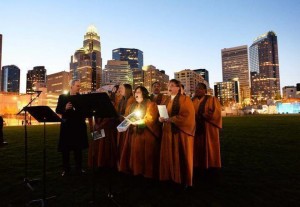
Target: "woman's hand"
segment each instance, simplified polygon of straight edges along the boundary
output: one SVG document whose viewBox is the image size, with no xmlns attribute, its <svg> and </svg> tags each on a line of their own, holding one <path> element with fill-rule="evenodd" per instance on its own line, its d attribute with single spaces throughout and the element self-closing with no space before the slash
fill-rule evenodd
<svg viewBox="0 0 300 207">
<path fill-rule="evenodd" d="M 169 118 L 159 117 L 159 122 L 167 123 L 171 122 L 171 119 Z"/>
<path fill-rule="evenodd" d="M 142 120 L 138 120 L 132 123 L 132 125 L 136 126 L 137 125 L 145 124 L 144 120 L 140 119 Z"/>
</svg>

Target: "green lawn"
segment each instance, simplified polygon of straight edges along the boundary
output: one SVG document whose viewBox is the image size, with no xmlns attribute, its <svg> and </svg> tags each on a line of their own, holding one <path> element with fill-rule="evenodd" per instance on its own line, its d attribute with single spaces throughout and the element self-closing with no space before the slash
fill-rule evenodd
<svg viewBox="0 0 300 207">
<path fill-rule="evenodd" d="M 265 116 L 226 117 L 223 120 L 223 128 L 221 135 L 222 171 L 196 172 L 194 178 L 194 187 L 186 192 L 171 183 L 154 182 L 140 177 L 134 177 L 106 169 L 97 169 L 93 177 L 92 170 L 88 170 L 86 176 L 72 176 L 64 178 L 60 177 L 61 167 L 61 157 L 56 149 L 59 130 L 59 125 L 46 125 L 47 149 L 47 196 L 56 195 L 56 197 L 48 202 L 49 206 L 88 206 L 93 194 L 92 190 L 94 185 L 95 193 L 95 200 L 99 206 L 114 206 L 113 202 L 106 197 L 110 185 L 116 201 L 122 206 L 142 206 L 146 207 L 155 206 L 300 206 L 300 115 L 267 115 Z M 5 140 L 9 142 L 8 146 L 0 148 L 0 206 L 25 206 L 30 200 L 42 197 L 42 182 L 36 184 L 33 192 L 23 184 L 24 172 L 24 127 L 4 127 Z M 30 178 L 42 178 L 42 172 L 43 126 L 28 126 L 28 174 Z M 85 151 L 85 164 L 87 155 Z"/>
</svg>

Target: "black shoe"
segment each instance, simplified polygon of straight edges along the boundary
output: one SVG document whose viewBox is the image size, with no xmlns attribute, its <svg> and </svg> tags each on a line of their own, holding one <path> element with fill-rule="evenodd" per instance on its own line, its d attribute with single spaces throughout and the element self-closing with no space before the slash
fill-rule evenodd
<svg viewBox="0 0 300 207">
<path fill-rule="evenodd" d="M 8 145 L 8 143 L 4 141 L 5 142 L 0 143 L 0 147 Z"/>
</svg>

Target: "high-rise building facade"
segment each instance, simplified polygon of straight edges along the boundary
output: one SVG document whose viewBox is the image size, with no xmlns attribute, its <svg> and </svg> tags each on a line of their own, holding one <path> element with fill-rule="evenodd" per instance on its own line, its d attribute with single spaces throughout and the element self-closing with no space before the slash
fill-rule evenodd
<svg viewBox="0 0 300 207">
<path fill-rule="evenodd" d="M 132 76 L 132 71 L 127 61 L 112 60 L 108 60 L 103 71 L 103 84 L 105 85 L 109 85 L 114 84 L 112 85 L 121 84 L 127 83 L 132 85 L 133 81 Z"/>
<path fill-rule="evenodd" d="M 46 87 L 46 70 L 44 66 L 37 66 L 32 69 L 33 70 L 28 70 L 27 74 L 26 83 L 26 93 L 31 93 L 34 91 L 39 89 L 39 87 Z"/>
<path fill-rule="evenodd" d="M 184 90 L 186 94 L 191 96 L 195 94 L 195 90 L 198 83 L 204 83 L 209 89 L 209 85 L 208 83 L 203 77 L 201 74 L 196 72 L 196 71 L 190 69 L 186 69 L 179 72 L 175 72 L 174 75 L 175 79 L 180 81 L 184 86 Z"/>
<path fill-rule="evenodd" d="M 163 70 L 156 69 L 156 67 L 152 65 L 148 65 L 143 67 L 144 73 L 144 87 L 146 87 L 149 92 L 152 92 L 152 84 L 155 82 L 159 82 L 161 86 L 161 91 L 164 91 L 168 89 L 169 76 L 165 74 L 165 71 Z"/>
<path fill-rule="evenodd" d="M 1 81 L 2 85 L 1 87 L 3 92 L 12 92 L 19 93 L 20 89 L 20 70 L 17 66 L 13 65 L 2 66 L 2 76 Z"/>
<path fill-rule="evenodd" d="M 70 77 L 70 73 L 65 71 L 61 71 L 61 72 L 56 73 L 48 75 L 47 74 L 46 80 L 47 78 L 46 84 L 47 88 L 47 92 L 50 93 L 54 93 L 61 94 L 65 92 L 63 91 L 68 91 L 70 87 L 69 86 Z"/>
<path fill-rule="evenodd" d="M 81 92 L 86 93 L 93 91 L 100 87 L 101 83 L 102 69 L 102 65 L 101 48 L 100 37 L 97 32 L 97 29 L 93 25 L 89 26 L 85 35 L 84 36 L 83 47 L 77 50 L 71 58 L 70 67 L 70 71 L 72 79 L 79 79 L 81 82 Z"/>
<path fill-rule="evenodd" d="M 131 69 L 142 69 L 143 67 L 143 53 L 141 50 L 132 48 L 117 48 L 112 51 L 112 59 L 117 60 L 124 61 L 128 61 L 128 65 L 129 64 Z"/>
<path fill-rule="evenodd" d="M 201 75 L 204 79 L 205 80 L 206 80 L 209 85 L 209 74 L 208 70 L 207 70 L 203 68 L 204 69 L 194 69 L 195 72 Z"/>
<path fill-rule="evenodd" d="M 214 95 L 219 99 L 220 103 L 224 106 L 230 106 L 233 104 L 239 103 L 240 102 L 239 93 L 239 84 L 237 79 L 233 80 L 232 80 L 224 82 L 216 82 L 214 85 Z"/>
<path fill-rule="evenodd" d="M 250 87 L 249 76 L 248 55 L 248 49 L 247 45 L 243 45 L 243 46 L 234 47 L 230 48 L 225 48 L 221 50 L 222 56 L 222 66 L 223 82 L 226 82 L 230 80 L 238 78 L 239 82 L 240 92 L 240 98 L 242 102 L 249 102 L 250 100 Z"/>
<path fill-rule="evenodd" d="M 133 83 L 133 89 L 134 89 L 139 86 L 143 86 L 144 84 L 144 70 L 137 69 L 133 69 L 132 71 Z"/>
<path fill-rule="evenodd" d="M 278 47 L 277 36 L 274 31 L 270 31 L 255 39 L 253 43 L 249 48 L 250 58 L 251 85 L 251 97 L 254 99 L 276 99 L 280 97 L 280 83 L 279 68 Z"/>
<path fill-rule="evenodd" d="M 2 67 L 2 34 L 0 34 L 0 91 L 2 91 L 1 85 L 2 87 L 2 81 L 1 83 L 2 79 L 1 77 L 2 73 L 1 71 Z"/>
</svg>

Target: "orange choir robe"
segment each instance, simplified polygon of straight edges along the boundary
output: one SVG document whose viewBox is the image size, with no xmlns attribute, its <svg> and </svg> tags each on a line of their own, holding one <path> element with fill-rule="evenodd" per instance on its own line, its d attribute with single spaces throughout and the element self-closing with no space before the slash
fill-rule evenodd
<svg viewBox="0 0 300 207">
<path fill-rule="evenodd" d="M 202 114 L 198 114 L 199 106 L 204 99 L 204 96 L 199 100 L 198 98 L 194 98 L 193 103 L 195 108 L 196 116 L 196 125 L 197 127 L 195 135 L 194 146 L 194 167 L 198 167 L 204 169 L 211 168 L 209 167 L 220 168 L 221 166 L 220 144 L 219 137 L 219 131 L 222 127 L 221 106 L 217 98 L 212 96 L 207 95 L 207 100 L 204 107 L 204 114 L 204 121 L 199 121 L 199 116 L 203 116 Z M 211 113 L 211 118 L 208 118 L 208 113 Z"/>
<path fill-rule="evenodd" d="M 118 110 L 118 106 L 122 98 L 122 96 L 120 95 L 116 96 L 115 95 L 115 100 L 114 100 L 113 104 L 116 110 Z"/>
<path fill-rule="evenodd" d="M 156 96 L 153 94 L 151 94 L 150 99 L 151 101 L 157 103 L 155 104 L 159 105 L 165 102 L 168 96 L 165 95 L 160 93 L 161 94 L 156 95 Z"/>
<path fill-rule="evenodd" d="M 117 132 L 117 149 L 118 165 L 119 165 L 121 155 L 123 150 L 124 142 L 126 134 L 126 130 L 125 132 Z M 125 108 L 125 112 L 124 116 L 125 116 L 129 115 L 129 111 L 131 106 L 135 101 L 135 98 L 132 96 L 130 96 L 127 101 Z M 120 114 L 119 110 L 118 113 Z M 123 119 L 122 117 L 121 120 Z"/>
<path fill-rule="evenodd" d="M 90 145 L 88 157 L 88 166 L 91 167 L 93 166 L 93 160 L 96 167 L 107 167 L 116 168 L 117 166 L 117 142 L 116 138 L 117 134 L 117 130 L 116 128 L 118 124 L 119 123 L 117 119 L 113 118 L 96 118 L 95 121 L 95 130 L 99 131 L 104 128 L 105 136 L 106 137 L 93 141 Z"/>
<path fill-rule="evenodd" d="M 125 172 L 129 172 L 135 175 L 142 175 L 148 178 L 158 178 L 158 174 L 160 146 L 160 137 L 161 131 L 160 126 L 158 120 L 158 112 L 157 105 L 149 100 L 147 100 L 145 109 L 146 111 L 145 115 L 143 119 L 144 123 L 143 127 L 139 126 L 134 126 L 132 125 L 127 129 L 124 147 L 121 157 L 120 162 L 120 171 Z M 130 114 L 136 110 L 141 109 L 140 104 L 136 104 L 136 106 L 130 110 Z"/>
<path fill-rule="evenodd" d="M 160 180 L 171 180 L 177 183 L 180 183 L 188 186 L 192 186 L 193 172 L 193 157 L 195 125 L 195 113 L 194 109 L 193 104 L 190 98 L 180 94 L 179 103 L 180 107 L 178 115 L 171 117 L 173 101 L 168 98 L 167 108 L 169 116 L 171 120 L 179 130 L 179 132 L 172 134 L 171 123 L 163 123 L 160 157 Z"/>
</svg>

